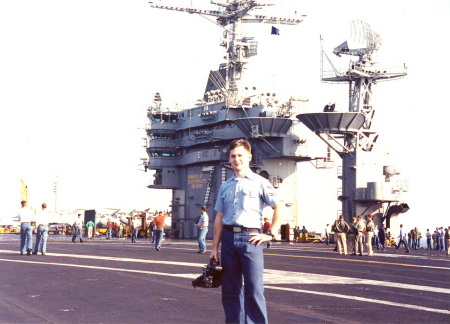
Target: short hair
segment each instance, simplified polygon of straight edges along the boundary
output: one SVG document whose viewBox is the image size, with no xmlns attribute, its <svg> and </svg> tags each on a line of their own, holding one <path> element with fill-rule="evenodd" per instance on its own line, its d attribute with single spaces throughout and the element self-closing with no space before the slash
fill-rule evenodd
<svg viewBox="0 0 450 324">
<path fill-rule="evenodd" d="M 45 203 L 43 203 L 42 206 L 42 208 L 47 208 L 47 204 Z"/>
<path fill-rule="evenodd" d="M 243 147 L 250 153 L 251 153 L 251 145 L 249 141 L 245 139 L 237 139 L 239 140 L 234 140 L 229 144 L 228 149 L 228 155 L 230 155 L 232 150 L 233 150 L 238 147 L 242 146 Z"/>
<path fill-rule="evenodd" d="M 202 211 L 206 211 L 206 207 L 202 206 L 201 209 Z"/>
<path fill-rule="evenodd" d="M 25 204 L 28 202 L 24 200 L 22 201 L 21 202 L 22 207 L 26 205 Z"/>
</svg>

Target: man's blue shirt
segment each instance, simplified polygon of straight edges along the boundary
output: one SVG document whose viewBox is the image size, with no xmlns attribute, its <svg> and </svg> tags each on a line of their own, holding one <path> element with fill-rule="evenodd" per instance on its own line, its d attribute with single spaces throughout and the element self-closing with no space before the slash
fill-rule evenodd
<svg viewBox="0 0 450 324">
<path fill-rule="evenodd" d="M 224 225 L 237 225 L 252 228 L 261 228 L 262 212 L 265 204 L 273 207 L 278 200 L 273 187 L 268 180 L 250 171 L 242 178 L 236 178 L 235 174 L 220 186 L 217 202 L 216 200 L 215 210 L 224 214 L 222 221 Z"/>
</svg>

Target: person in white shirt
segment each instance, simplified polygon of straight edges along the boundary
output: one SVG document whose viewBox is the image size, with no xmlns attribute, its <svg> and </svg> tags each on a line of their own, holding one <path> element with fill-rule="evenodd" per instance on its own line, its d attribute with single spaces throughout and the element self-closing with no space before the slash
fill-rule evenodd
<svg viewBox="0 0 450 324">
<path fill-rule="evenodd" d="M 137 238 L 139 229 L 140 218 L 139 220 L 136 216 L 135 218 L 133 218 L 131 222 L 132 224 L 132 243 L 136 243 L 137 242 Z"/>
<path fill-rule="evenodd" d="M 49 214 L 47 208 L 47 206 L 44 202 L 42 205 L 42 209 L 36 213 L 36 229 L 37 227 L 35 248 L 33 254 L 36 255 L 39 251 L 43 255 L 45 255 L 46 251 L 47 238 L 48 234 Z"/>
<path fill-rule="evenodd" d="M 329 245 L 329 237 L 331 232 L 331 228 L 330 224 L 327 224 L 325 228 L 325 237 L 324 244 Z"/>
<path fill-rule="evenodd" d="M 80 241 L 80 243 L 84 242 L 82 238 L 83 220 L 81 217 L 81 214 L 78 214 L 78 217 L 75 219 L 73 227 L 74 227 L 74 231 L 72 239 L 72 242 L 76 242 L 75 241 L 78 234 Z"/>
<path fill-rule="evenodd" d="M 196 226 L 198 230 L 198 243 L 199 249 L 198 253 L 205 253 L 206 247 L 206 236 L 208 231 L 209 217 L 206 211 L 206 207 L 202 206 L 201 209 L 201 215 Z"/>
<path fill-rule="evenodd" d="M 25 252 L 28 255 L 30 255 L 32 251 L 32 233 L 33 231 L 31 226 L 31 222 L 33 218 L 33 213 L 29 207 L 27 207 L 27 201 L 21 201 L 22 208 L 20 210 L 17 217 L 18 220 L 21 224 L 20 239 L 21 237 L 20 246 L 20 253 L 22 256 Z"/>
</svg>

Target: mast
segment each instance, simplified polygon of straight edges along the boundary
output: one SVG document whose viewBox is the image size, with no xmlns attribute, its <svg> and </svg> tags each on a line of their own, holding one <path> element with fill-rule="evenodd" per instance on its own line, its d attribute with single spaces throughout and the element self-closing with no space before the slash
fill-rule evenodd
<svg viewBox="0 0 450 324">
<path fill-rule="evenodd" d="M 224 40 L 222 44 L 226 51 L 224 69 L 224 86 L 217 85 L 219 91 L 226 99 L 231 106 L 236 105 L 242 97 L 242 83 L 245 69 L 249 58 L 257 54 L 257 42 L 251 37 L 244 37 L 241 28 L 241 23 L 262 23 L 273 24 L 296 25 L 303 21 L 304 15 L 297 19 L 277 17 L 270 17 L 263 15 L 251 15 L 249 12 L 255 9 L 260 9 L 265 6 L 272 6 L 272 4 L 265 4 L 252 0 L 247 1 L 231 0 L 224 2 L 217 2 L 213 0 L 210 3 L 218 6 L 219 10 L 213 10 L 194 8 L 187 8 L 155 4 L 154 2 L 149 2 L 151 7 L 161 9 L 185 12 L 192 14 L 198 14 L 202 16 L 211 16 L 216 17 L 216 25 L 221 26 L 224 30 Z"/>
<path fill-rule="evenodd" d="M 368 182 L 364 183 L 365 176 L 368 172 L 368 164 L 362 163 L 363 155 L 371 152 L 378 138 L 378 134 L 370 130 L 375 111 L 372 105 L 372 91 L 373 85 L 380 81 L 388 81 L 398 79 L 408 75 L 405 65 L 392 69 L 388 69 L 379 65 L 373 58 L 381 43 L 381 38 L 367 23 L 355 22 L 352 27 L 355 40 L 365 42 L 366 47 L 351 49 L 346 41 L 335 48 L 333 53 L 339 57 L 346 55 L 359 57 L 357 61 L 350 61 L 347 69 L 339 70 L 335 68 L 326 54 L 321 50 L 332 66 L 332 71 L 324 71 L 321 66 L 321 81 L 329 83 L 348 83 L 349 89 L 348 112 L 339 113 L 334 111 L 335 105 L 326 105 L 322 113 L 301 114 L 296 117 L 318 136 L 342 158 L 342 174 L 338 176 L 342 181 L 342 191 L 338 198 L 342 203 L 342 212 L 346 221 L 350 221 L 352 216 L 356 216 L 357 207 L 367 202 L 374 205 L 384 202 L 397 202 L 393 197 L 382 198 L 372 196 L 370 188 L 365 188 Z"/>
</svg>

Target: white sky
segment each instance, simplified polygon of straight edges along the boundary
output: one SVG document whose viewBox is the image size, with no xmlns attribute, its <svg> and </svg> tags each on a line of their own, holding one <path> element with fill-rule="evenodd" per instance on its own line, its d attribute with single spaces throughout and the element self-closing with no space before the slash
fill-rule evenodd
<svg viewBox="0 0 450 324">
<path fill-rule="evenodd" d="M 1 0 L 0 6 L 0 198 L 6 214 L 17 210 L 19 203 L 19 180 L 23 178 L 30 188 L 30 205 L 37 206 L 43 202 L 54 205 L 53 182 L 58 178 L 58 209 L 71 210 L 78 208 L 166 208 L 170 201 L 170 192 L 149 190 L 150 174 L 138 171 L 141 157 L 146 157 L 141 138 L 145 137 L 146 109 L 151 102 L 153 92 L 159 91 L 166 105 L 196 100 L 202 96 L 209 70 L 217 69 L 223 50 L 219 46 L 222 30 L 198 15 L 152 9 L 145 0 L 81 0 L 77 1 L 47 0 Z M 408 200 L 411 209 L 405 216 L 412 225 L 426 219 L 430 226 L 449 225 L 445 206 L 450 178 L 446 158 L 448 154 L 445 144 L 449 105 L 447 99 L 449 67 L 445 59 L 450 50 L 446 34 L 450 28 L 450 2 L 434 0 L 374 1 L 315 1 L 281 0 L 279 6 L 268 8 L 274 15 L 292 16 L 295 10 L 308 16 L 299 26 L 279 26 L 280 36 L 270 36 L 271 25 L 246 25 L 259 42 L 259 53 L 249 71 L 258 75 L 252 79 L 259 88 L 282 94 L 309 98 L 308 110 L 320 111 L 327 102 L 335 100 L 342 111 L 347 108 L 347 87 L 320 83 L 320 34 L 324 39 L 324 45 L 336 66 L 345 61 L 330 54 L 333 48 L 350 38 L 350 21 L 357 20 L 368 22 L 383 38 L 378 57 L 386 66 L 407 64 L 409 74 L 405 79 L 378 84 L 374 90 L 376 112 L 374 126 L 380 135 L 380 140 L 388 146 L 394 163 L 410 181 Z M 198 7 L 208 6 L 208 0 L 178 0 L 170 2 Z M 335 195 L 335 175 L 332 180 L 323 184 Z M 311 192 L 322 182 L 305 183 Z"/>
</svg>

